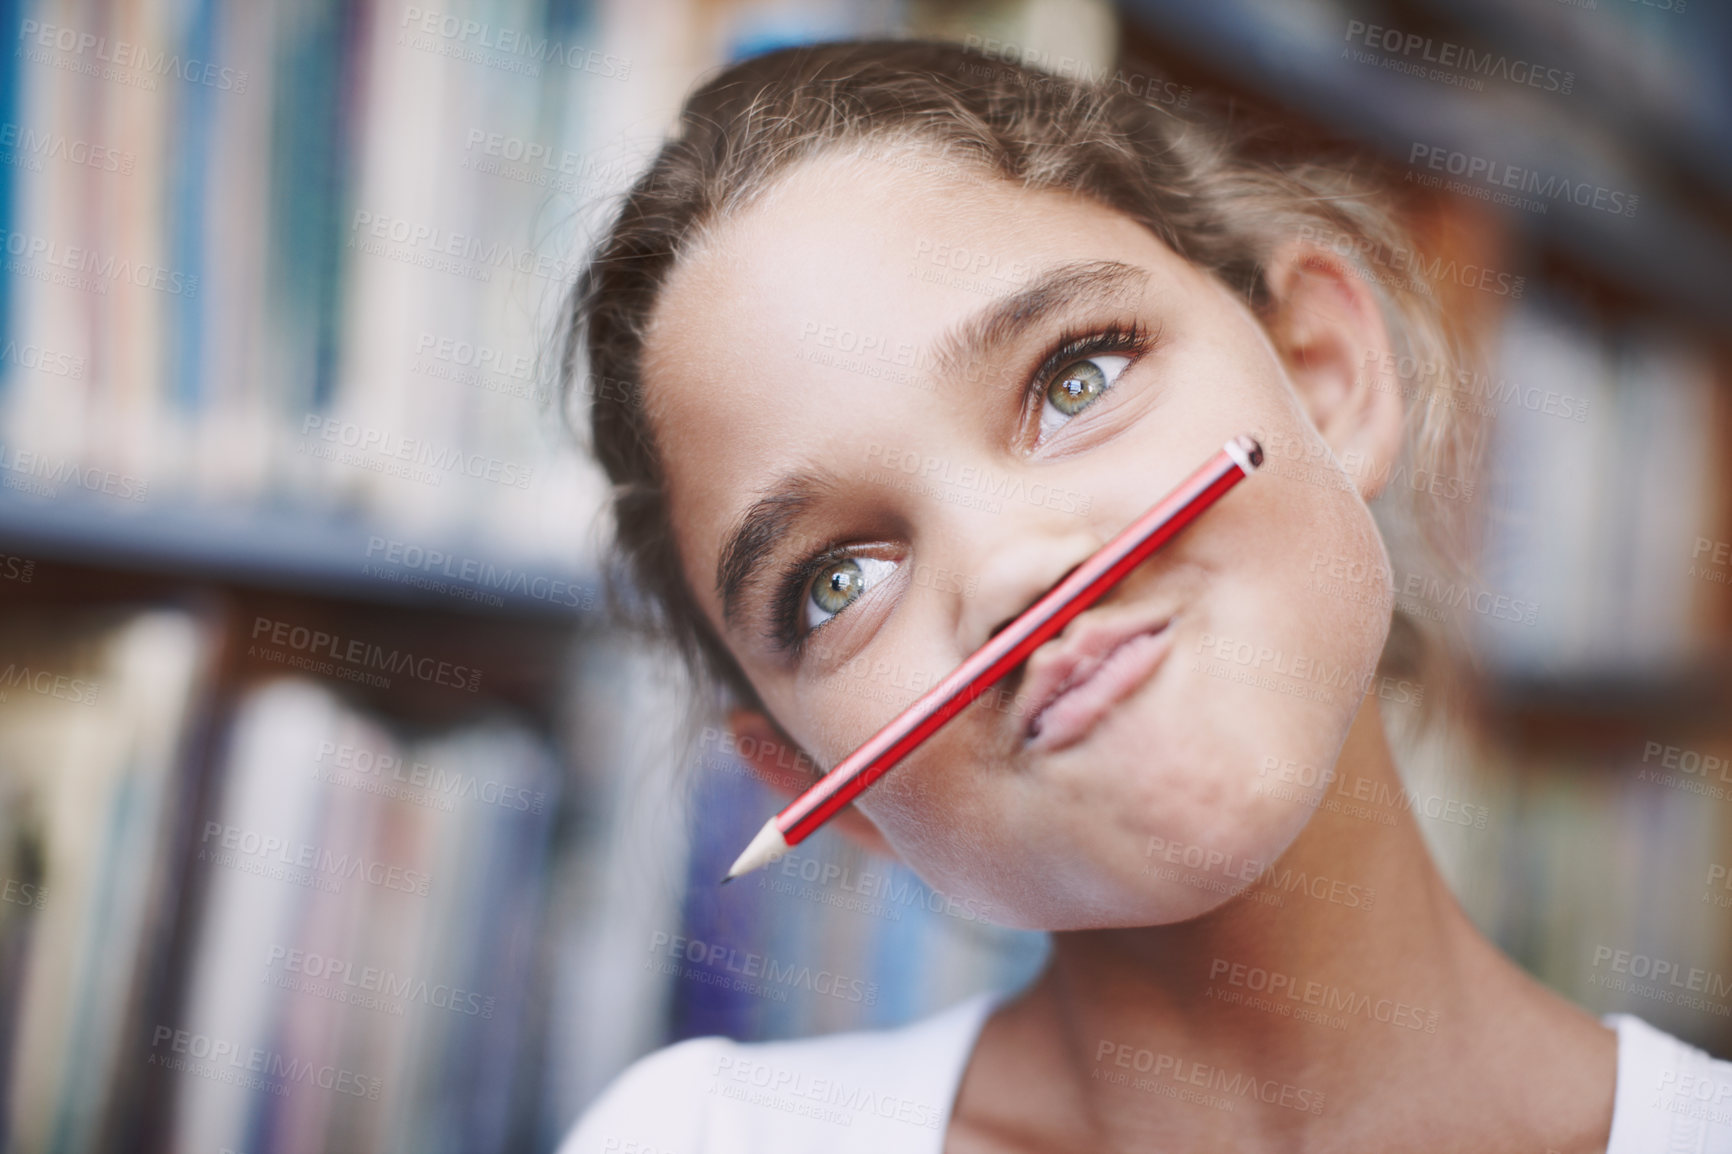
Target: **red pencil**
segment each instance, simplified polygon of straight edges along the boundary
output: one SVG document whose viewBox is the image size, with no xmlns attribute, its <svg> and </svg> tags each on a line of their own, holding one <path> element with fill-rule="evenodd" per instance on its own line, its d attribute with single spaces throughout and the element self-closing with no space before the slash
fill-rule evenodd
<svg viewBox="0 0 1732 1154">
<path fill-rule="evenodd" d="M 1095 553 L 955 669 L 767 823 L 735 861 L 723 882 L 775 861 L 805 839 L 1065 626 L 1262 463 L 1263 451 L 1255 439 L 1242 434 L 1230 441 L 1186 480 Z"/>
</svg>

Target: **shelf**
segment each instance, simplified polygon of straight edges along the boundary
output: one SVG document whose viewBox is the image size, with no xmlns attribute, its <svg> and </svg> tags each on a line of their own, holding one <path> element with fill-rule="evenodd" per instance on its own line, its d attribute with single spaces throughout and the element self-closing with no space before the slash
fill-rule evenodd
<svg viewBox="0 0 1732 1154">
<path fill-rule="evenodd" d="M 401 545 L 404 533 L 303 508 L 194 505 L 122 509 L 92 500 L 33 500 L 0 495 L 0 548 L 27 559 L 181 577 L 190 581 L 224 583 L 355 601 L 483 615 L 544 618 L 572 622 L 601 615 L 600 585 L 593 575 L 538 561 L 506 556 L 489 546 L 413 533 L 414 546 L 391 552 L 393 538 Z"/>
<path fill-rule="evenodd" d="M 1529 239 L 1551 243 L 1585 266 L 1710 325 L 1732 324 L 1732 238 L 1672 192 L 1664 179 L 1679 171 L 1670 161 L 1679 149 L 1677 125 L 1658 125 L 1652 133 L 1630 123 L 1629 111 L 1604 108 L 1599 88 L 1564 98 L 1570 106 L 1537 111 L 1525 91 L 1479 95 L 1373 66 L 1343 66 L 1345 13 L 1333 8 L 1294 8 L 1291 20 L 1273 21 L 1266 7 L 1239 0 L 1196 5 L 1175 0 L 1129 0 L 1125 10 L 1140 32 L 1242 85 L 1273 104 L 1293 110 L 1382 152 L 1397 168 L 1405 165 L 1416 142 L 1640 196 L 1635 216 L 1623 216 L 1553 201 L 1545 214 L 1508 210 L 1508 217 Z M 1563 59 L 1580 73 L 1592 73 L 1595 61 Z M 1701 166 L 1694 166 L 1682 183 L 1704 183 Z M 1475 42 L 1497 42 L 1497 36 L 1475 34 Z M 1321 11 L 1340 24 L 1319 23 Z M 1623 132 L 1603 127 L 1623 121 Z"/>
<path fill-rule="evenodd" d="M 1696 734 L 1725 734 L 1732 711 L 1732 657 L 1723 655 L 1684 667 L 1647 674 L 1581 673 L 1552 676 L 1503 676 L 1494 678 L 1482 689 L 1482 711 L 1491 728 L 1507 736 L 1539 746 L 1576 745 L 1585 747 L 1632 746 L 1639 751 L 1642 743 Z"/>
</svg>

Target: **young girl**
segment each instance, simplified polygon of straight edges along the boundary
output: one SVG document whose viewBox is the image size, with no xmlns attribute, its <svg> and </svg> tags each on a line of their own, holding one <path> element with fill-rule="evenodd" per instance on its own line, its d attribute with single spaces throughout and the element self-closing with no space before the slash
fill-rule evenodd
<svg viewBox="0 0 1732 1154">
<path fill-rule="evenodd" d="M 614 486 L 618 548 L 671 638 L 731 704 L 729 723 L 770 779 L 778 742 L 830 767 L 908 704 L 907 680 L 945 674 L 1236 433 L 1257 435 L 1270 461 L 859 800 L 853 832 L 1002 924 L 1053 931 L 1049 965 L 1029 988 L 1006 998 L 982 995 L 906 1028 L 757 1045 L 696 1038 L 639 1060 L 591 1106 L 566 1152 L 1235 1150 L 1732 1151 L 1732 1069 L 1627 1015 L 1598 1021 L 1535 983 L 1476 932 L 1444 885 L 1406 808 L 1379 710 L 1412 708 L 1410 682 L 1379 675 L 1392 618 L 1391 558 L 1367 502 L 1402 495 L 1429 541 L 1459 540 L 1442 509 L 1472 464 L 1446 407 L 1407 397 L 1387 366 L 1407 356 L 1449 381 L 1451 344 L 1422 290 L 1373 278 L 1355 258 L 1403 243 L 1385 211 L 1342 171 L 1254 162 L 1218 133 L 1111 84 L 1078 84 L 930 43 L 829 44 L 775 52 L 732 66 L 689 98 L 677 132 L 636 184 L 571 299 L 568 372 L 592 382 L 591 437 Z M 1320 805 L 1343 782 L 1362 807 Z"/>
</svg>

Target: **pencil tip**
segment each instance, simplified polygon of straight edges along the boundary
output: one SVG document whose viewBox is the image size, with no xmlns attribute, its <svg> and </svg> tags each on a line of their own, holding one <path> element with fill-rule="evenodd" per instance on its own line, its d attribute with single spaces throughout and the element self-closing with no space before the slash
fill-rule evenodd
<svg viewBox="0 0 1732 1154">
<path fill-rule="evenodd" d="M 724 885 L 733 880 L 734 875 L 730 873 L 721 878 L 719 884 Z"/>
<path fill-rule="evenodd" d="M 776 823 L 776 819 L 772 817 L 735 861 L 724 881 L 748 873 L 776 860 L 788 852 L 789 846 Z"/>
</svg>

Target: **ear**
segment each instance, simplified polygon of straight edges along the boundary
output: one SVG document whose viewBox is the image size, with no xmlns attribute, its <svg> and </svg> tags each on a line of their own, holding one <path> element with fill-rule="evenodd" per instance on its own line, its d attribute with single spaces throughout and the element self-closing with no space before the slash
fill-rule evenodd
<svg viewBox="0 0 1732 1154">
<path fill-rule="evenodd" d="M 755 777 L 791 801 L 815 781 L 820 767 L 765 714 L 758 710 L 734 709 L 728 714 L 728 726 L 740 757 Z M 831 817 L 827 824 L 863 848 L 893 860 L 899 860 L 876 826 L 852 805 Z"/>
<path fill-rule="evenodd" d="M 1265 270 L 1272 301 L 1265 325 L 1305 409 L 1334 455 L 1343 462 L 1365 501 L 1375 497 L 1391 475 L 1402 446 L 1405 411 L 1400 383 L 1389 368 L 1391 340 L 1378 297 L 1355 264 L 1327 249 L 1305 241 L 1293 241 L 1279 249 Z"/>
</svg>

